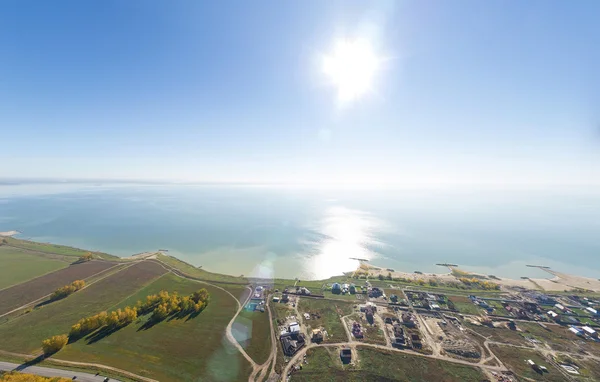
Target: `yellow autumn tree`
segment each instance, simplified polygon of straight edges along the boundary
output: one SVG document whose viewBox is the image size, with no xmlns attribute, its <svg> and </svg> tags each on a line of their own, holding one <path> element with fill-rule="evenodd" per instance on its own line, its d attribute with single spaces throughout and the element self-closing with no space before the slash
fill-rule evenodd
<svg viewBox="0 0 600 382">
<path fill-rule="evenodd" d="M 42 341 L 42 347 L 44 354 L 49 355 L 53 354 L 57 352 L 63 348 L 68 342 L 68 335 L 58 335 Z"/>
<path fill-rule="evenodd" d="M 0 382 L 72 382 L 71 379 L 55 377 L 46 377 L 30 374 L 16 372 L 12 371 L 13 372 L 8 372 L 0 376 Z"/>
</svg>

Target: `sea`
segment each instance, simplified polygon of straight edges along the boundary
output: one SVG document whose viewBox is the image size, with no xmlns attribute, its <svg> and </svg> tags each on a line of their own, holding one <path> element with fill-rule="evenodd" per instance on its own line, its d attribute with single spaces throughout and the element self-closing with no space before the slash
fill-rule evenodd
<svg viewBox="0 0 600 382">
<path fill-rule="evenodd" d="M 19 230 L 19 238 L 67 245 L 124 256 L 161 249 L 187 262 L 213 272 L 270 278 L 322 279 L 356 269 L 359 259 L 368 259 L 370 264 L 399 271 L 447 273 L 449 269 L 435 264 L 452 263 L 467 271 L 512 278 L 529 277 L 551 278 L 548 273 L 526 264 L 548 266 L 557 271 L 600 279 L 600 192 L 570 189 L 512 190 L 458 188 L 454 189 L 345 189 L 266 185 L 115 184 L 69 183 L 53 184 L 29 183 L 0 185 L 0 231 Z"/>
</svg>

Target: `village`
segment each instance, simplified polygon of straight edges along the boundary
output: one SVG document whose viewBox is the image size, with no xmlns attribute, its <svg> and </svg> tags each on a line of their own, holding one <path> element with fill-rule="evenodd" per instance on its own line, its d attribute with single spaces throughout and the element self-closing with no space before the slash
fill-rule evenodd
<svg viewBox="0 0 600 382">
<path fill-rule="evenodd" d="M 574 378 L 589 375 L 591 368 L 598 372 L 600 344 L 597 333 L 600 328 L 599 299 L 576 294 L 547 294 L 523 288 L 499 294 L 479 294 L 440 293 L 422 288 L 367 281 L 361 284 L 336 282 L 319 287 L 298 283 L 280 289 L 268 285 L 255 287 L 254 295 L 246 307 L 264 311 L 267 304 L 275 310 L 278 352 L 283 356 L 282 372 L 285 379 L 294 380 L 294 375 L 306 369 L 312 361 L 310 355 L 313 349 L 320 347 L 334 349 L 341 368 L 360 364 L 358 348 L 367 347 L 470 365 L 480 368 L 490 381 L 521 381 L 533 377 L 542 380 L 580 380 Z"/>
</svg>

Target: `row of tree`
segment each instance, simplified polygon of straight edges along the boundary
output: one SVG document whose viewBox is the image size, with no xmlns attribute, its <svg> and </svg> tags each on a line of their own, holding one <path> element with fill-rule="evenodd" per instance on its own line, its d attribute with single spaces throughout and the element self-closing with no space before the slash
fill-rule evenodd
<svg viewBox="0 0 600 382">
<path fill-rule="evenodd" d="M 166 291 L 161 291 L 157 294 L 147 296 L 145 302 L 140 301 L 133 307 L 127 306 L 122 309 L 118 309 L 109 313 L 105 312 L 101 312 L 93 316 L 83 318 L 70 328 L 69 338 L 79 338 L 105 326 L 110 329 L 126 326 L 137 319 L 138 315 L 144 315 L 152 313 L 150 320 L 156 322 L 163 320 L 170 315 L 177 314 L 185 315 L 201 312 L 206 306 L 210 300 L 210 296 L 207 290 L 203 288 L 195 292 L 191 295 L 182 297 L 176 293 L 170 294 Z"/>
<path fill-rule="evenodd" d="M 56 300 L 64 298 L 77 291 L 85 287 L 85 281 L 81 280 L 76 280 L 70 284 L 57 289 L 53 293 L 50 298 L 50 300 Z"/>
<path fill-rule="evenodd" d="M 140 301 L 133 307 L 127 306 L 122 309 L 118 309 L 109 313 L 105 312 L 101 312 L 93 316 L 80 319 L 77 323 L 72 326 L 69 335 L 64 335 L 54 336 L 41 342 L 44 354 L 49 355 L 58 351 L 68 343 L 69 339 L 75 340 L 102 328 L 106 328 L 110 330 L 120 328 L 128 325 L 137 319 L 139 315 L 144 315 L 152 313 L 149 322 L 156 323 L 172 315 L 182 317 L 187 315 L 200 313 L 206 307 L 210 300 L 210 295 L 206 289 L 202 288 L 188 296 L 179 296 L 176 292 L 171 294 L 166 291 L 161 291 L 157 294 L 147 296 L 144 302 Z"/>
<path fill-rule="evenodd" d="M 162 291 L 157 294 L 147 296 L 146 302 L 138 301 L 136 307 L 141 314 L 148 314 L 151 310 L 153 314 L 150 320 L 159 321 L 170 315 L 175 314 L 184 315 L 201 312 L 206 306 L 210 300 L 210 296 L 207 290 L 203 288 L 187 296 L 179 296 L 176 292 L 171 294 L 166 291 Z"/>
<path fill-rule="evenodd" d="M 468 286 L 482 289 L 487 290 L 500 290 L 500 286 L 499 284 L 488 281 L 482 280 L 478 278 L 474 278 L 460 277 L 459 281 Z"/>
<path fill-rule="evenodd" d="M 128 325 L 137 319 L 138 315 L 138 310 L 134 307 L 125 306 L 127 307 L 113 311 L 109 314 L 106 312 L 101 312 L 93 316 L 80 319 L 77 323 L 72 326 L 68 336 L 74 340 L 93 332 L 98 329 L 105 327 L 109 329 L 114 329 Z"/>
</svg>

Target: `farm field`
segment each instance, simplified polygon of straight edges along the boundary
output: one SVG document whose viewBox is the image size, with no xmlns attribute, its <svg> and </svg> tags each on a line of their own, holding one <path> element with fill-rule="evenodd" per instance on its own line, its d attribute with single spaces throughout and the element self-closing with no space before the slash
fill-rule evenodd
<svg viewBox="0 0 600 382">
<path fill-rule="evenodd" d="M 312 329 L 320 327 L 324 327 L 328 335 L 324 342 L 336 342 L 347 341 L 347 336 L 340 317 L 351 314 L 353 310 L 353 304 L 341 301 L 337 302 L 317 299 L 315 298 L 300 298 L 298 308 L 300 313 L 318 314 L 321 318 L 316 318 L 312 315 L 310 320 L 305 320 L 304 323 Z"/>
<path fill-rule="evenodd" d="M 249 356 L 258 364 L 262 364 L 267 361 L 271 351 L 271 333 L 268 312 L 242 310 L 233 325 L 232 330 L 234 336 L 246 351 Z"/>
<path fill-rule="evenodd" d="M 131 266 L 79 291 L 64 299 L 43 306 L 0 326 L 0 337 L 2 341 L 0 345 L 0 350 L 22 353 L 35 353 L 41 348 L 41 341 L 54 335 L 65 334 L 69 332 L 71 326 L 81 318 L 89 316 L 111 308 L 159 276 L 166 272 L 159 264 L 146 261 Z"/>
<path fill-rule="evenodd" d="M 141 329 L 150 315 L 139 317 L 137 321 L 91 344 L 86 337 L 68 345 L 53 357 L 61 359 L 106 364 L 162 381 L 179 381 L 192 380 L 215 381 L 234 381 L 247 379 L 251 371 L 250 365 L 234 347 L 230 345 L 225 336 L 225 328 L 237 310 L 238 306 L 234 298 L 223 290 L 206 284 L 180 278 L 169 273 L 152 282 L 117 304 L 110 309 L 132 305 L 146 296 L 164 290 L 170 293 L 176 291 L 181 295 L 186 295 L 204 287 L 210 292 L 210 303 L 196 318 L 165 320 L 146 330 Z"/>
<path fill-rule="evenodd" d="M 29 280 L 36 277 L 67 267 L 70 262 L 47 258 L 32 253 L 22 249 L 5 246 L 0 246 L 0 290 Z"/>
<path fill-rule="evenodd" d="M 330 352 L 324 348 L 317 348 L 309 350 L 308 364 L 300 371 L 292 375 L 291 381 L 354 381 L 358 382 L 367 381 L 408 381 L 412 382 L 425 381 L 456 382 L 478 382 L 486 379 L 480 370 L 476 368 L 452 363 L 441 360 L 427 358 L 389 351 L 372 349 L 358 346 L 358 361 L 355 366 L 342 366 L 337 348 L 335 352 Z"/>
<path fill-rule="evenodd" d="M 500 346 L 493 344 L 490 347 L 491 351 L 503 362 L 505 366 L 515 373 L 519 379 L 541 381 L 561 382 L 565 380 L 564 376 L 541 355 L 535 351 L 511 346 Z M 540 366 L 545 366 L 549 372 L 540 374 L 535 371 L 526 361 L 530 359 Z"/>
<path fill-rule="evenodd" d="M 94 260 L 83 263 L 75 264 L 51 273 L 46 274 L 42 276 L 21 284 L 10 287 L 0 291 L 0 314 L 8 312 L 22 305 L 36 300 L 51 293 L 56 289 L 79 279 L 85 279 L 93 275 L 110 268 L 116 265 L 116 263 L 104 261 L 98 261 Z"/>
</svg>

